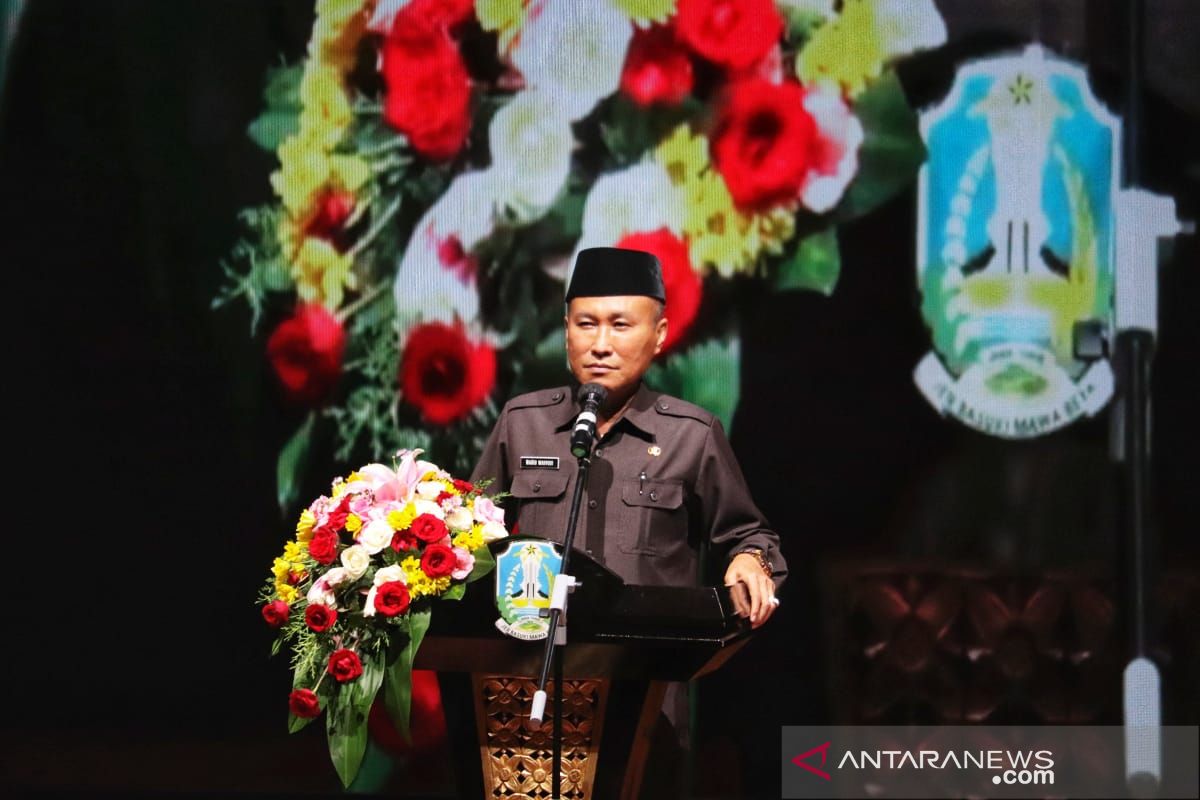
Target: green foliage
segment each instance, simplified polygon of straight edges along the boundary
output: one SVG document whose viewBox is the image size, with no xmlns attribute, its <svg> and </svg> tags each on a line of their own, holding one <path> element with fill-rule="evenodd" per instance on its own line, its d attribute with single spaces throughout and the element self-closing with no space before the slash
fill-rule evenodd
<svg viewBox="0 0 1200 800">
<path fill-rule="evenodd" d="M 649 108 L 642 108 L 620 92 L 601 104 L 600 138 L 608 151 L 607 155 L 612 162 L 612 166 L 621 167 L 630 165 L 638 162 L 680 124 L 698 116 L 703 109 L 703 105 L 694 98 L 689 98 L 676 106 L 656 106 Z"/>
<path fill-rule="evenodd" d="M 294 284 L 278 242 L 277 231 L 283 212 L 281 208 L 265 205 L 243 210 L 238 217 L 248 230 L 246 237 L 234 244 L 229 260 L 223 260 L 221 266 L 226 278 L 226 283 L 213 301 L 212 307 L 217 308 L 243 297 L 252 311 L 251 330 L 256 332 L 269 292 L 280 293 L 290 291 Z"/>
<path fill-rule="evenodd" d="M 301 63 L 293 66 L 283 66 L 272 69 L 268 72 L 266 85 L 263 92 L 265 110 L 248 125 L 247 134 L 262 149 L 273 152 L 287 137 L 299 131 L 299 118 L 302 108 L 299 89 L 304 67 Z"/>
<path fill-rule="evenodd" d="M 653 366 L 646 374 L 646 381 L 652 388 L 681 398 L 707 409 L 720 419 L 727 429 L 731 428 L 733 414 L 736 408 L 740 391 L 739 364 L 740 340 L 735 336 L 723 339 L 712 339 L 696 345 L 681 353 L 673 354 Z"/>
<path fill-rule="evenodd" d="M 863 125 L 865 137 L 859 152 L 859 170 L 842 200 L 833 212 L 836 219 L 842 221 L 863 215 L 885 202 L 912 182 L 926 155 L 917 116 L 908 103 L 902 86 L 894 71 L 888 70 L 854 100 L 854 112 Z"/>
<path fill-rule="evenodd" d="M 484 546 L 473 552 L 475 562 L 472 570 L 466 579 L 467 583 L 475 581 L 489 574 L 495 567 L 495 559 L 488 546 Z M 498 495 L 495 501 L 499 502 Z"/>
<path fill-rule="evenodd" d="M 409 721 L 411 706 L 412 684 L 412 667 L 416 654 L 430 623 L 431 612 L 427 606 L 422 609 L 410 609 L 406 619 L 406 624 L 408 635 L 406 641 L 400 642 L 398 636 L 393 636 L 388 656 L 391 660 L 387 667 L 387 679 L 384 685 L 384 698 L 385 706 L 394 723 L 406 740 L 410 739 Z"/>
<path fill-rule="evenodd" d="M 774 291 L 814 290 L 826 295 L 832 294 L 840 274 L 840 256 L 835 228 L 831 226 L 807 236 L 800 240 L 793 250 L 778 266 L 772 276 L 771 284 Z"/>
<path fill-rule="evenodd" d="M 307 464 L 316 416 L 314 412 L 310 412 L 296 432 L 283 447 L 277 459 L 277 501 L 282 513 L 286 513 L 298 497 L 300 483 Z"/>
<path fill-rule="evenodd" d="M 368 732 L 367 719 L 370 709 L 384 677 L 384 655 L 382 651 L 372 653 L 359 651 L 363 672 L 359 677 L 339 687 L 326 711 L 328 740 L 330 753 L 334 766 L 344 786 L 349 786 L 357 773 L 365 751 Z"/>
</svg>

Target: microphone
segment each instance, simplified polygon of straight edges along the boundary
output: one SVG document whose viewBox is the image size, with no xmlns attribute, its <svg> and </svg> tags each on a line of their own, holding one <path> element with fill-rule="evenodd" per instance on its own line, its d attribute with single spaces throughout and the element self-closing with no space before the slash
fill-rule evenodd
<svg viewBox="0 0 1200 800">
<path fill-rule="evenodd" d="M 581 387 L 578 394 L 578 402 L 582 405 L 582 410 L 575 422 L 572 434 L 570 447 L 572 455 L 578 458 L 586 458 L 590 453 L 594 442 L 598 409 L 606 401 L 607 391 L 601 384 L 589 383 Z"/>
</svg>

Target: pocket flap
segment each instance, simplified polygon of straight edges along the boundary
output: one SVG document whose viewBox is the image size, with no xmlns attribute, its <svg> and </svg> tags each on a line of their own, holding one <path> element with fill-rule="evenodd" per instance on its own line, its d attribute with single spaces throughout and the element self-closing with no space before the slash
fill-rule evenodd
<svg viewBox="0 0 1200 800">
<path fill-rule="evenodd" d="M 512 495 L 523 500 L 552 499 L 561 497 L 565 492 L 569 478 L 568 474 L 562 472 L 537 470 L 526 472 L 519 472 L 514 476 L 510 490 Z"/>
<path fill-rule="evenodd" d="M 683 487 L 681 482 L 675 481 L 630 479 L 622 482 L 622 500 L 626 505 L 652 508 L 673 509 L 679 508 L 683 502 Z"/>
</svg>

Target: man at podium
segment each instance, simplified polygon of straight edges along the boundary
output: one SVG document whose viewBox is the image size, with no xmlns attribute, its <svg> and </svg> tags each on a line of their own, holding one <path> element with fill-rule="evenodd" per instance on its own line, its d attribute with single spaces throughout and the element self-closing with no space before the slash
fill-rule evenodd
<svg viewBox="0 0 1200 800">
<path fill-rule="evenodd" d="M 577 385 L 596 383 L 607 389 L 607 399 L 597 414 L 595 447 L 576 535 L 575 544 L 631 584 L 700 586 L 707 570 L 700 557 L 710 546 L 717 561 L 724 556 L 724 584 L 745 586 L 750 621 L 755 628 L 768 620 L 778 605 L 774 592 L 787 575 L 778 540 L 754 502 L 719 421 L 711 413 L 685 401 L 652 391 L 641 380 L 665 341 L 669 319 L 661 270 L 657 257 L 643 251 L 601 247 L 580 251 L 566 293 L 565 335 L 569 366 Z M 578 413 L 575 385 L 523 394 L 507 402 L 474 471 L 472 479 L 495 478 L 492 489 L 511 492 L 508 518 L 521 534 L 563 540 L 576 470 L 570 447 L 571 432 Z"/>
</svg>

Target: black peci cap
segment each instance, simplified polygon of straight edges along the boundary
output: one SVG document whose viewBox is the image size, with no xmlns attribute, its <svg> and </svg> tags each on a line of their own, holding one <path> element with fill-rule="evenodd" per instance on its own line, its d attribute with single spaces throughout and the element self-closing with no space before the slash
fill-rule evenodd
<svg viewBox="0 0 1200 800">
<path fill-rule="evenodd" d="M 567 303 L 576 297 L 627 296 L 648 296 L 665 303 L 665 291 L 660 263 L 653 254 L 638 250 L 609 247 L 594 247 L 581 250 L 578 254 L 565 297 Z"/>
</svg>

